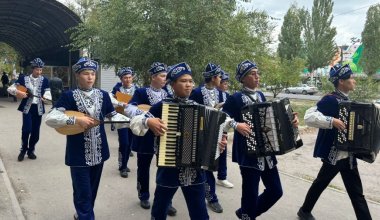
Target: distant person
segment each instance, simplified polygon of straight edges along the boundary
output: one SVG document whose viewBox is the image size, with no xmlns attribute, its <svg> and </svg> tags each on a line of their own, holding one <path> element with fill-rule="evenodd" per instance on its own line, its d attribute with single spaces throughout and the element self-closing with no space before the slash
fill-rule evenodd
<svg viewBox="0 0 380 220">
<path fill-rule="evenodd" d="M 1 78 L 2 84 L 4 89 L 5 88 L 8 86 L 9 82 L 9 78 L 7 74 L 5 73 L 7 72 L 3 72 L 3 74 Z"/>
<path fill-rule="evenodd" d="M 37 157 L 34 152 L 35 152 L 35 146 L 39 139 L 40 128 L 41 124 L 42 115 L 45 113 L 45 109 L 43 101 L 44 98 L 51 99 L 51 97 L 48 79 L 42 76 L 42 70 L 44 66 L 44 62 L 39 58 L 37 58 L 31 61 L 32 73 L 29 75 L 20 75 L 16 82 L 8 88 L 8 92 L 13 95 L 23 99 L 17 109 L 23 113 L 22 138 L 22 144 L 20 152 L 18 156 L 18 161 L 23 161 L 26 153 L 29 159 L 35 160 Z M 29 90 L 25 92 L 18 89 L 17 86 L 22 86 Z"/>
<path fill-rule="evenodd" d="M 127 103 L 120 102 L 115 98 L 117 92 L 124 94 L 130 95 L 132 97 L 134 93 L 138 87 L 133 83 L 134 75 L 135 77 L 135 72 L 132 67 L 123 67 L 118 70 L 117 74 L 120 79 L 120 82 L 116 83 L 112 90 L 109 94 L 111 101 L 115 108 L 119 106 L 123 107 L 127 106 Z M 119 146 L 118 162 L 120 175 L 123 178 L 127 178 L 130 171 L 127 165 L 131 154 L 132 136 L 132 131 L 128 128 L 117 129 L 118 134 Z"/>
<path fill-rule="evenodd" d="M 7 72 L 3 72 L 3 74 L 1 78 L 2 84 L 3 86 L 4 96 L 7 96 L 7 93 L 5 91 L 8 87 L 9 82 L 9 78 L 7 74 L 5 73 Z"/>
</svg>

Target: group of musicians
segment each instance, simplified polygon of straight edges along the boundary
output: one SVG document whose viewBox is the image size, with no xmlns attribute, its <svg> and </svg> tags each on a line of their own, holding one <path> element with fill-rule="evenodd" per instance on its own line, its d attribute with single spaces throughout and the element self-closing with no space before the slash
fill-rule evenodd
<svg viewBox="0 0 380 220">
<path fill-rule="evenodd" d="M 228 115 L 225 130 L 234 129 L 234 135 L 232 149 L 232 160 L 239 165 L 242 181 L 241 205 L 235 212 L 239 219 L 255 219 L 270 209 L 281 197 L 283 193 L 275 156 L 257 156 L 247 155 L 245 139 L 253 132 L 248 124 L 241 119 L 241 108 L 248 105 L 267 101 L 264 94 L 258 90 L 260 77 L 257 64 L 247 59 L 237 65 L 235 78 L 242 86 L 241 90 L 231 95 L 227 94 L 229 75 L 214 63 L 208 63 L 203 74 L 204 84 L 195 89 L 190 66 L 184 62 L 170 66 L 157 62 L 153 63 L 149 71 L 151 82 L 148 87 L 138 88 L 133 84 L 133 78 L 136 74 L 132 67 L 121 67 L 116 74 L 121 78 L 110 93 L 94 87 L 98 66 L 97 62 L 88 58 L 82 58 L 72 67 L 76 75 L 78 88 L 63 93 L 46 117 L 46 125 L 55 128 L 77 125 L 86 131 L 73 135 L 67 135 L 65 163 L 70 167 L 73 189 L 75 212 L 74 219 L 96 219 L 93 210 L 104 163 L 110 156 L 104 124 L 98 122 L 107 118 L 113 122 L 127 122 L 116 124 L 119 138 L 119 169 L 121 177 L 128 177 L 128 161 L 131 150 L 137 152 L 137 189 L 140 206 L 145 209 L 151 208 L 149 186 L 151 160 L 158 150 L 155 144 L 155 137 L 164 135 L 169 126 L 161 119 L 163 102 L 185 105 L 192 104 L 199 104 L 219 109 Z M 330 72 L 330 81 L 335 85 L 335 91 L 323 97 L 314 108 L 309 109 L 304 116 L 307 125 L 320 128 L 315 147 L 314 156 L 322 159 L 323 164 L 316 179 L 307 193 L 305 201 L 297 213 L 301 219 L 315 219 L 311 212 L 320 195 L 337 173 L 341 174 L 358 219 L 372 219 L 364 195 L 354 153 L 337 150 L 334 145 L 334 138 L 337 131 L 345 129 L 344 123 L 338 119 L 338 103 L 342 100 L 348 100 L 348 93 L 355 88 L 355 81 L 349 66 L 334 65 Z M 200 220 L 209 219 L 206 202 L 211 210 L 218 213 L 224 212 L 215 191 L 215 183 L 231 189 L 234 185 L 227 180 L 226 153 L 228 135 L 224 134 L 219 141 L 220 158 L 217 182 L 212 172 L 192 167 L 158 167 L 156 177 L 156 186 L 151 213 L 151 219 L 159 220 L 166 219 L 167 215 L 175 216 L 177 211 L 172 205 L 172 199 L 179 186 L 182 189 L 187 205 L 190 218 Z M 38 141 L 42 115 L 44 111 L 44 99 L 51 99 L 48 80 L 41 75 L 44 64 L 41 59 L 37 58 L 31 62 L 32 74 L 20 77 L 15 84 L 8 88 L 8 92 L 23 99 L 18 109 L 23 113 L 22 144 L 18 160 L 22 161 L 26 153 L 29 159 L 36 159 L 35 146 Z M 133 96 L 127 104 L 115 98 L 117 92 Z M 69 110 L 85 113 L 81 116 L 69 116 L 64 113 Z M 266 189 L 259 195 L 259 186 L 260 178 Z M 145 104 L 151 106 L 149 111 L 143 111 L 138 107 Z M 292 125 L 298 127 L 298 118 L 296 113 Z M 115 111 L 115 107 L 122 107 L 121 114 Z M 27 92 L 20 90 L 21 86 L 27 88 Z"/>
</svg>

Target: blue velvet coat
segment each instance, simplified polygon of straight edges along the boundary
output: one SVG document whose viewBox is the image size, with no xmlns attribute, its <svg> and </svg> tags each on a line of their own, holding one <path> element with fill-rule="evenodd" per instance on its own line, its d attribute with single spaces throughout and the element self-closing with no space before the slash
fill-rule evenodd
<svg viewBox="0 0 380 220">
<path fill-rule="evenodd" d="M 130 102 L 132 104 L 138 105 L 143 104 L 151 105 L 152 106 L 167 97 L 167 92 L 162 89 L 160 90 L 161 94 L 159 97 L 155 96 L 151 87 L 143 87 L 145 88 L 140 88 L 136 90 Z M 154 148 L 154 135 L 152 131 L 148 130 L 148 132 L 143 136 L 136 136 L 134 135 L 133 139 L 132 150 L 137 152 L 138 153 L 153 154 L 155 153 Z"/>
<path fill-rule="evenodd" d="M 110 154 L 104 124 L 100 124 L 82 133 L 74 135 L 67 135 L 65 164 L 69 166 L 79 166 L 83 167 L 88 166 L 95 166 L 109 159 Z M 85 105 L 81 100 L 80 89 L 63 92 L 55 107 L 59 109 L 79 111 L 80 112 L 87 113 Z M 100 108 L 96 108 L 94 115 L 90 116 L 103 121 L 105 117 L 111 117 L 116 114 L 116 113 L 107 92 L 99 89 L 94 89 L 93 95 L 95 103 L 99 103 Z"/>
<path fill-rule="evenodd" d="M 49 90 L 49 83 L 48 79 L 42 76 L 40 76 L 38 80 L 37 85 L 38 87 L 36 96 L 41 97 L 43 96 L 46 90 Z M 32 105 L 33 97 L 29 97 L 31 98 L 23 98 L 18 108 L 18 110 L 26 114 L 28 113 L 31 106 Z M 15 83 L 17 85 L 21 85 L 27 88 L 31 89 L 30 84 L 31 82 L 30 75 L 20 75 L 20 76 Z M 38 114 L 42 116 L 45 112 L 45 108 L 44 104 L 41 99 L 38 99 L 38 105 L 37 103 L 38 109 Z"/>
<path fill-rule="evenodd" d="M 215 107 L 210 105 L 210 99 L 211 99 L 205 91 L 207 90 L 203 84 L 202 86 L 198 87 L 192 91 L 191 96 L 190 94 L 190 99 L 193 100 L 198 103 L 204 105 L 213 107 Z M 221 91 L 216 89 L 217 91 L 217 98 L 216 96 L 215 104 L 217 104 L 223 102 L 223 95 Z"/>
<path fill-rule="evenodd" d="M 318 157 L 327 162 L 331 164 L 335 164 L 336 162 L 338 152 L 334 145 L 334 140 L 337 134 L 337 128 L 331 129 L 319 129 L 314 151 L 314 157 Z M 339 111 L 339 102 L 342 100 L 348 100 L 347 97 L 335 92 L 324 96 L 317 104 L 317 110 L 326 116 L 330 116 L 338 119 Z M 354 160 L 352 165 L 356 165 L 356 160 Z"/>
</svg>

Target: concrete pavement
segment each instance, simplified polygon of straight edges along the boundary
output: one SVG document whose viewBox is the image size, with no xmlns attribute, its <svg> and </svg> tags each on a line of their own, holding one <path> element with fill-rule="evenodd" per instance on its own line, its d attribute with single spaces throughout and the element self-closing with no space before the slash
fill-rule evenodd
<svg viewBox="0 0 380 220">
<path fill-rule="evenodd" d="M 0 98 L 0 157 L 4 166 L 0 162 L 0 219 L 17 219 L 38 220 L 52 219 L 57 220 L 72 219 L 74 211 L 72 200 L 72 190 L 69 169 L 64 163 L 64 155 L 66 138 L 42 123 L 40 140 L 36 147 L 37 160 L 33 161 L 27 158 L 22 162 L 17 162 L 17 156 L 19 152 L 21 131 L 21 113 L 16 110 L 19 103 L 13 103 L 10 99 Z M 105 164 L 97 198 L 95 210 L 96 218 L 100 220 L 150 219 L 150 211 L 139 207 L 136 189 L 136 157 L 131 157 L 129 161 L 131 172 L 128 178 L 124 179 L 120 177 L 117 168 L 117 132 L 112 132 L 106 127 L 112 157 Z M 284 191 L 284 195 L 274 207 L 257 219 L 297 219 L 296 213 L 311 183 L 281 171 L 281 178 Z M 321 196 L 313 212 L 314 216 L 318 219 L 334 219 L 339 220 L 356 219 L 347 193 L 328 188 Z M 232 190 L 217 186 L 217 193 L 224 210 L 223 214 L 216 214 L 209 210 L 210 219 L 236 219 L 234 212 L 240 205 L 241 187 L 241 179 L 238 166 L 228 157 L 228 179 L 236 185 Z M 185 202 L 182 193 L 177 192 L 173 200 L 173 204 L 178 211 L 177 217 L 168 217 L 168 219 L 189 219 Z M 373 219 L 380 219 L 380 205 L 375 202 L 368 202 Z M 152 164 L 150 188 L 151 196 L 150 202 L 153 202 L 155 172 L 156 168 Z M 300 172 L 304 168 L 300 166 Z M 313 146 L 304 146 L 308 148 Z"/>
</svg>

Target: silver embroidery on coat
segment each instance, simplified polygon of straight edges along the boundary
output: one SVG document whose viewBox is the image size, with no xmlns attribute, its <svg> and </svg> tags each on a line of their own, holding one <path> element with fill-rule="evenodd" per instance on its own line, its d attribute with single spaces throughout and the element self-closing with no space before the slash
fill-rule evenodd
<svg viewBox="0 0 380 220">
<path fill-rule="evenodd" d="M 148 87 L 147 89 L 146 87 L 146 92 L 151 106 L 152 105 L 153 105 L 159 102 L 167 97 L 167 92 L 165 90 L 161 89 L 160 88 L 160 92 L 155 92 L 152 88 Z"/>
<path fill-rule="evenodd" d="M 93 166 L 102 163 L 102 156 L 101 152 L 102 148 L 102 142 L 100 132 L 100 127 L 99 125 L 89 129 L 84 132 L 84 136 L 85 144 L 84 142 L 85 152 L 85 161 L 88 166 Z M 76 103 L 79 111 L 83 113 L 89 114 L 88 109 L 94 106 L 94 115 L 90 115 L 94 118 L 99 120 L 101 113 L 101 109 L 103 102 L 103 93 L 98 89 L 94 89 L 93 93 L 89 97 L 84 94 L 78 89 L 73 91 L 73 96 Z"/>
<path fill-rule="evenodd" d="M 192 185 L 192 182 L 193 184 L 195 180 L 197 176 L 197 174 L 196 169 L 187 167 L 182 167 L 180 168 L 179 169 L 179 179 L 180 185 L 187 186 Z"/>
<path fill-rule="evenodd" d="M 219 97 L 218 90 L 215 88 L 211 90 L 208 89 L 204 86 L 202 86 L 201 89 L 201 91 L 203 98 L 204 105 L 214 107 L 215 105 L 219 103 Z"/>
</svg>

